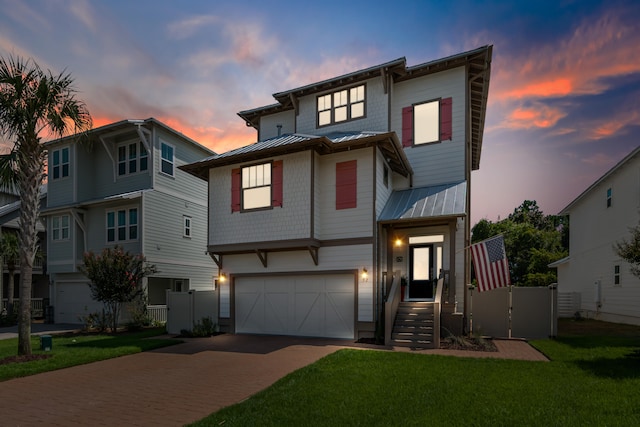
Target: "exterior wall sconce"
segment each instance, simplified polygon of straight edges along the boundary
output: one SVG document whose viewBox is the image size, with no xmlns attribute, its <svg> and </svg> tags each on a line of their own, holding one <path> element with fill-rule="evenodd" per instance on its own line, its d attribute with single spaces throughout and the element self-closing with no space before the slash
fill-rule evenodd
<svg viewBox="0 0 640 427">
<path fill-rule="evenodd" d="M 401 247 L 403 242 L 402 243 L 402 239 L 398 238 L 396 238 L 394 243 L 395 247 Z"/>
<path fill-rule="evenodd" d="M 367 280 L 368 282 L 368 272 L 366 268 L 363 268 L 361 276 L 362 280 L 366 282 Z"/>
<path fill-rule="evenodd" d="M 222 283 L 226 282 L 227 276 L 226 278 L 226 274 L 222 272 L 220 272 L 219 278 L 218 278 L 220 283 Z"/>
</svg>

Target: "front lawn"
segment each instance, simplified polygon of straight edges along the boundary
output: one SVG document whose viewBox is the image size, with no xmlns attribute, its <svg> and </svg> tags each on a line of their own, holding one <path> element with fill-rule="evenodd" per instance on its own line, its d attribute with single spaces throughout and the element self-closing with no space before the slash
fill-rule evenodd
<svg viewBox="0 0 640 427">
<path fill-rule="evenodd" d="M 534 362 L 492 359 L 477 359 L 381 351 L 341 350 L 287 376 L 269 388 L 242 403 L 223 409 L 193 425 L 199 426 L 290 425 L 318 426 L 333 425 L 449 425 L 500 426 L 533 425 L 539 426 L 640 425 L 640 327 L 634 333 L 624 336 L 560 336 L 557 340 L 537 340 L 532 344 L 549 357 L 552 362 Z"/>
<path fill-rule="evenodd" d="M 52 355 L 44 359 L 16 363 L 0 364 L 0 381 L 78 365 L 159 348 L 175 344 L 180 341 L 165 339 L 153 339 L 153 337 L 164 333 L 164 328 L 156 328 L 139 332 L 131 333 L 126 332 L 115 335 L 81 334 L 53 335 L 52 340 L 53 346 L 52 351 L 47 352 L 40 350 L 40 337 L 32 335 L 32 347 L 34 355 Z M 18 338 L 0 340 L 0 361 L 17 354 Z"/>
</svg>

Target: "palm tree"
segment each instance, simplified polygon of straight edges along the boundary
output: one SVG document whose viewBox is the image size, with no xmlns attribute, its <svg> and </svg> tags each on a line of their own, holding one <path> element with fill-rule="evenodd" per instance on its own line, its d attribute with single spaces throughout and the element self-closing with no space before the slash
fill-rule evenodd
<svg viewBox="0 0 640 427">
<path fill-rule="evenodd" d="M 17 235 L 12 232 L 7 232 L 2 234 L 0 241 L 0 257 L 2 257 L 3 261 L 7 263 L 7 267 L 9 275 L 8 284 L 8 301 L 7 312 L 13 314 L 14 279 L 19 257 L 19 244 Z"/>
<path fill-rule="evenodd" d="M 84 133 L 90 129 L 92 124 L 91 117 L 84 103 L 76 99 L 76 93 L 71 76 L 64 71 L 56 76 L 49 70 L 43 70 L 31 59 L 10 56 L 8 59 L 0 58 L 0 134 L 7 138 L 13 145 L 11 153 L 2 158 L 13 172 L 20 194 L 21 205 L 19 242 L 20 250 L 20 306 L 18 320 L 18 355 L 31 354 L 30 332 L 32 275 L 34 259 L 37 251 L 37 233 L 36 226 L 39 215 L 39 195 L 44 176 L 46 151 L 41 142 L 42 137 L 61 137 L 69 133 Z"/>
</svg>

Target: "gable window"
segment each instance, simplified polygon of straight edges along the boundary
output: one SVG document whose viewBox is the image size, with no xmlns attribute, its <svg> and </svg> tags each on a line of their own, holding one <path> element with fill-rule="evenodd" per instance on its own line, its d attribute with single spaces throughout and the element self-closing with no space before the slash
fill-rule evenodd
<svg viewBox="0 0 640 427">
<path fill-rule="evenodd" d="M 317 97 L 317 121 L 318 127 L 342 122 L 365 117 L 365 84 L 323 95 Z"/>
<path fill-rule="evenodd" d="M 166 174 L 172 176 L 174 175 L 174 147 L 163 142 L 161 142 L 161 171 Z"/>
<path fill-rule="evenodd" d="M 138 238 L 138 208 L 131 208 L 129 209 L 122 209 L 115 211 L 108 211 L 106 214 L 106 218 L 107 242 L 116 242 L 134 240 Z"/>
<path fill-rule="evenodd" d="M 55 241 L 65 240 L 69 238 L 70 224 L 69 219 L 70 221 L 69 215 L 58 216 L 52 217 L 52 240 Z"/>
<path fill-rule="evenodd" d="M 120 176 L 135 173 L 139 171 L 146 171 L 148 168 L 148 154 L 142 142 L 132 142 L 134 143 L 129 143 L 118 146 L 118 175 Z"/>
<path fill-rule="evenodd" d="M 357 207 L 357 161 L 355 160 L 336 163 L 336 210 L 348 209 Z"/>
<path fill-rule="evenodd" d="M 52 151 L 52 178 L 57 179 L 67 177 L 69 176 L 69 147 L 65 147 L 60 149 Z"/>
<path fill-rule="evenodd" d="M 188 216 L 183 216 L 183 237 L 191 238 L 191 224 L 192 218 Z"/>
<path fill-rule="evenodd" d="M 612 206 L 612 189 L 610 188 L 607 189 L 606 198 L 606 207 L 608 208 Z"/>
<path fill-rule="evenodd" d="M 620 285 L 620 267 L 619 265 L 615 265 L 614 268 L 614 285 Z"/>
<path fill-rule="evenodd" d="M 283 185 L 282 164 L 282 160 L 271 162 L 248 166 L 232 170 L 232 212 L 273 207 L 277 206 L 282 207 L 283 195 Z"/>
<path fill-rule="evenodd" d="M 402 143 L 404 147 L 426 144 L 448 140 L 452 140 L 452 98 L 443 98 L 409 106 L 402 109 Z"/>
</svg>

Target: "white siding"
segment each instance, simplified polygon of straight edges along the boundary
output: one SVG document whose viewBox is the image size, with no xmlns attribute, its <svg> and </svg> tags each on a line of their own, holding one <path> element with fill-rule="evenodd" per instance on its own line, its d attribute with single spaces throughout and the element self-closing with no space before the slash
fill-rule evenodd
<svg viewBox="0 0 640 427">
<path fill-rule="evenodd" d="M 316 272 L 351 271 L 358 272 L 358 321 L 368 322 L 373 320 L 373 283 L 375 275 L 372 265 L 373 245 L 351 245 L 347 246 L 321 247 L 318 253 L 319 265 L 315 265 L 308 251 L 274 252 L 268 254 L 268 268 L 264 268 L 256 254 L 228 255 L 224 256 L 224 266 L 223 271 L 230 274 L 266 273 L 273 274 L 287 272 L 296 272 L 305 273 Z M 229 317 L 230 309 L 229 290 L 228 285 L 220 285 L 220 312 L 222 318 L 224 313 Z M 363 282 L 360 275 L 363 267 L 369 269 L 369 281 Z"/>
<path fill-rule="evenodd" d="M 362 149 L 323 156 L 320 159 L 320 180 L 317 184 L 322 186 L 319 198 L 317 202 L 320 206 L 320 235 L 318 236 L 321 240 L 360 237 L 373 237 L 373 221 L 372 217 L 373 203 L 373 186 L 371 181 L 373 176 L 373 149 Z M 357 208 L 336 210 L 336 163 L 343 162 L 357 159 Z"/>
<path fill-rule="evenodd" d="M 366 88 L 366 116 L 363 118 L 344 122 L 334 125 L 317 128 L 316 124 L 317 102 L 317 97 L 334 91 L 330 91 L 323 93 L 319 93 L 299 98 L 299 114 L 297 117 L 297 133 L 318 134 L 326 134 L 332 132 L 361 130 L 376 131 L 386 131 L 388 127 L 388 108 L 387 95 L 385 95 L 381 77 L 365 80 Z"/>
<path fill-rule="evenodd" d="M 559 292 L 579 291 L 582 295 L 582 309 L 587 311 L 587 315 L 596 315 L 605 320 L 617 321 L 640 324 L 640 280 L 630 273 L 629 264 L 619 258 L 614 251 L 614 243 L 630 237 L 629 227 L 635 227 L 640 219 L 640 156 L 636 156 L 621 167 L 605 180 L 596 186 L 586 195 L 574 205 L 570 212 L 570 259 L 568 265 L 567 281 L 559 281 Z M 601 295 L 601 308 L 596 306 L 596 281 L 600 281 Z M 620 285 L 614 285 L 614 265 L 620 265 Z M 612 188 L 612 206 L 607 208 L 606 203 L 607 188 Z"/>
<path fill-rule="evenodd" d="M 392 100 L 391 129 L 396 132 L 400 140 L 402 140 L 402 108 L 418 103 L 440 98 L 452 97 L 453 127 L 453 137 L 451 141 L 408 147 L 404 149 L 414 171 L 413 185 L 417 187 L 461 181 L 465 179 L 465 142 L 466 138 L 465 119 L 465 71 L 464 66 L 454 69 L 414 79 L 394 85 Z"/>
<path fill-rule="evenodd" d="M 184 279 L 189 279 L 190 289 L 211 290 L 214 276 L 217 276 L 217 266 L 206 253 L 207 207 L 203 204 L 197 204 L 174 195 L 168 194 L 158 191 L 144 193 L 143 202 L 144 226 L 144 239 L 143 252 L 149 262 L 157 266 L 158 272 L 154 277 L 166 277 Z M 184 237 L 183 219 L 185 215 L 191 218 L 191 237 Z"/>
<path fill-rule="evenodd" d="M 311 184 L 310 161 L 311 157 L 308 152 L 302 152 L 266 160 L 283 160 L 283 206 L 271 209 L 231 213 L 231 170 L 244 165 L 240 165 L 211 169 L 209 179 L 210 184 L 209 243 L 214 245 L 263 241 L 274 241 L 291 239 L 308 238 L 311 232 L 310 227 L 311 210 L 310 192 Z"/>
</svg>

